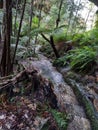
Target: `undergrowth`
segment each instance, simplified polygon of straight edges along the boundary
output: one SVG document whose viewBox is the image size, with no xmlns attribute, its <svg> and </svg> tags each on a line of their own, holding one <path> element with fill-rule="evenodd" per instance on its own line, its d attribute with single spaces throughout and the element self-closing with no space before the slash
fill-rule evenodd
<svg viewBox="0 0 98 130">
<path fill-rule="evenodd" d="M 96 51 L 92 48 L 86 46 L 82 48 L 77 48 L 73 50 L 72 49 L 67 57 L 68 59 L 69 57 L 70 63 L 71 68 L 77 71 L 88 71 L 93 68 L 96 63 Z"/>
<path fill-rule="evenodd" d="M 53 63 L 54 66 L 60 67 L 64 67 L 67 63 L 67 59 L 66 55 L 64 56 L 54 60 Z"/>
<path fill-rule="evenodd" d="M 66 114 L 59 112 L 56 110 L 52 109 L 50 110 L 54 118 L 58 125 L 59 129 L 60 130 L 67 130 L 68 120 L 68 118 Z"/>
<path fill-rule="evenodd" d="M 53 65 L 59 67 L 63 67 L 69 63 L 70 67 L 74 70 L 80 72 L 90 72 L 88 71 L 92 70 L 92 68 L 94 69 L 95 64 L 96 66 L 97 58 L 97 52 L 93 49 L 95 48 L 91 48 L 89 47 L 85 46 L 82 48 L 77 48 L 70 51 L 65 55 L 64 56 L 59 58 L 55 60 L 54 59 Z"/>
</svg>

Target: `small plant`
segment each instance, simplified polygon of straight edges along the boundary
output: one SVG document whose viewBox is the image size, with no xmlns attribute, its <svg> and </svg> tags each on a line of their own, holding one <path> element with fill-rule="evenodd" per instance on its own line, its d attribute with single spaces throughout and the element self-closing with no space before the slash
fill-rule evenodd
<svg viewBox="0 0 98 130">
<path fill-rule="evenodd" d="M 66 57 L 67 56 L 64 56 L 59 58 L 55 60 L 54 60 L 53 64 L 54 66 L 63 67 L 67 64 Z"/>
<path fill-rule="evenodd" d="M 70 64 L 72 68 L 73 69 L 77 71 L 90 71 L 88 70 L 92 69 L 92 65 L 94 68 L 94 63 L 96 63 L 96 51 L 92 48 L 86 46 L 82 48 L 77 48 L 73 50 L 72 49 L 67 57 L 70 61 Z"/>
<path fill-rule="evenodd" d="M 65 113 L 58 112 L 57 110 L 52 109 L 50 110 L 54 118 L 57 123 L 60 130 L 66 130 L 67 129 L 68 121 L 67 117 Z"/>
<path fill-rule="evenodd" d="M 76 44 L 76 45 L 81 46 L 88 46 L 92 45 L 93 41 L 93 40 L 90 35 L 90 32 L 84 32 L 86 33 L 75 34 L 73 38 L 73 42 L 77 43 Z"/>
<path fill-rule="evenodd" d="M 61 42 L 62 41 L 66 41 L 66 37 L 65 33 L 58 32 L 60 33 L 55 33 L 54 35 L 54 39 L 55 43 Z"/>
<path fill-rule="evenodd" d="M 50 58 L 51 58 L 55 57 L 53 51 L 53 50 L 49 43 L 46 43 L 43 45 L 42 46 L 40 49 L 41 53 L 42 51 L 44 55 Z"/>
</svg>

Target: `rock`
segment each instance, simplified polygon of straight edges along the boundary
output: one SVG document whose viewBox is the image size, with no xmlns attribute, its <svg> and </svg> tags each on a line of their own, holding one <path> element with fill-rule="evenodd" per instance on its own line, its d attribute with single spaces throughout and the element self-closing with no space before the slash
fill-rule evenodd
<svg viewBox="0 0 98 130">
<path fill-rule="evenodd" d="M 96 71 L 95 73 L 96 79 L 97 84 L 98 82 L 98 71 Z"/>
<path fill-rule="evenodd" d="M 96 86 L 96 84 L 94 83 L 88 83 L 87 86 L 89 89 L 91 88 L 95 88 L 93 87 Z"/>
<path fill-rule="evenodd" d="M 96 78 L 95 80 L 95 77 L 90 75 L 89 77 L 88 75 L 88 82 L 91 83 L 95 82 Z"/>
<path fill-rule="evenodd" d="M 94 99 L 93 103 L 96 110 L 97 112 L 98 110 L 98 99 Z"/>
<path fill-rule="evenodd" d="M 94 76 L 90 75 L 87 75 L 83 78 L 89 83 L 94 83 L 96 79 Z"/>
<path fill-rule="evenodd" d="M 73 104 L 70 104 L 66 103 L 65 106 L 66 112 L 73 116 L 78 116 L 86 118 L 84 117 L 86 117 L 83 109 L 81 106 Z"/>
<path fill-rule="evenodd" d="M 64 73 L 63 72 L 65 72 L 66 73 L 66 71 L 67 70 L 63 71 L 62 70 L 62 74 L 57 71 L 56 68 L 53 67 L 51 63 L 47 58 L 42 55 L 39 55 L 39 60 L 37 61 L 28 61 L 28 60 L 24 62 L 30 63 L 31 66 L 35 68 L 35 67 L 39 70 L 40 70 L 41 75 L 44 77 L 49 79 L 52 83 L 54 87 L 53 86 L 53 90 L 57 98 L 58 103 L 58 107 L 61 108 L 62 108 L 63 111 L 67 113 L 66 114 L 72 115 L 73 119 L 70 120 L 72 121 L 68 126 L 68 130 L 90 130 L 90 124 L 88 120 L 87 121 L 86 117 L 83 107 L 80 105 L 79 104 L 74 93 L 72 88 L 68 85 L 67 84 L 64 79 L 64 78 L 66 79 L 66 75 L 65 73 L 65 75 L 63 79 L 63 77 Z M 75 75 L 75 77 L 72 71 L 72 73 L 68 71 L 67 72 L 67 74 L 74 79 L 77 77 L 82 78 L 78 75 Z"/>
<path fill-rule="evenodd" d="M 67 130 L 91 130 L 90 124 L 88 120 L 82 117 L 82 118 L 78 116 L 74 116 L 74 118 L 72 122 L 70 123 L 69 124 Z"/>
</svg>

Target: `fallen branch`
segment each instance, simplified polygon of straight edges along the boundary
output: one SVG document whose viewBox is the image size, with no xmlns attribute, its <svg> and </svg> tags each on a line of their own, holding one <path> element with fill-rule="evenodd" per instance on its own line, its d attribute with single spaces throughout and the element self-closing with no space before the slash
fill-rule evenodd
<svg viewBox="0 0 98 130">
<path fill-rule="evenodd" d="M 12 87 L 16 85 L 14 84 L 16 84 L 29 78 L 29 75 L 33 75 L 33 74 L 38 72 L 35 70 L 29 71 L 25 70 L 21 72 L 17 74 L 17 75 L 12 78 L 10 77 L 12 76 L 8 76 L 4 78 L 4 77 L 0 79 L 0 92 L 1 92 L 6 89 L 10 88 L 12 85 Z"/>
</svg>

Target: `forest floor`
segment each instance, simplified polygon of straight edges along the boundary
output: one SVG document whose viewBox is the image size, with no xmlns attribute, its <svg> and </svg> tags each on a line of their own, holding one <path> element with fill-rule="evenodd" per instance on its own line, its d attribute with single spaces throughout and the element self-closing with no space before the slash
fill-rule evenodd
<svg viewBox="0 0 98 130">
<path fill-rule="evenodd" d="M 22 68 L 26 70 L 26 74 L 25 75 L 27 79 L 24 79 L 18 83 L 19 79 L 24 77 L 21 73 L 19 78 L 19 74 L 15 76 L 11 76 L 13 77 L 7 80 L 9 81 L 3 84 L 3 80 L 1 78 L 0 82 L 0 86 L 4 85 L 4 90 L 0 96 L 0 130 L 67 130 L 89 130 L 93 129 L 94 130 L 98 130 L 97 128 L 98 124 L 98 116 L 97 118 L 98 110 L 98 90 L 95 83 L 96 77 L 86 75 L 84 78 L 71 72 L 70 71 L 69 69 L 65 68 L 58 68 L 58 70 L 54 67 L 53 66 L 49 59 L 44 56 L 40 54 L 39 53 L 38 58 L 32 58 L 32 57 L 25 60 L 19 62 L 20 66 L 22 66 Z M 82 89 L 81 94 L 84 100 L 85 98 L 91 103 L 90 108 L 92 108 L 87 110 L 91 112 L 88 115 L 85 110 L 86 105 L 82 103 L 82 99 L 81 97 L 79 97 L 81 100 L 79 101 L 77 96 L 79 93 L 75 93 L 74 89 L 75 88 L 70 86 L 76 86 L 78 82 L 75 84 L 73 80 L 73 79 L 77 81 L 81 82 L 87 81 L 85 85 L 85 86 L 78 84 L 78 90 Z M 72 84 L 71 84 L 66 84 L 69 83 L 67 79 L 70 79 L 70 83 L 72 82 Z M 9 94 L 8 95 L 4 92 L 9 92 Z M 31 70 L 35 70 L 32 74 Z M 7 84 L 8 88 L 6 89 L 5 87 Z M 89 120 L 90 118 L 90 114 L 91 116 L 92 120 Z M 90 106 L 87 103 L 88 107 Z M 11 83 L 10 85 L 8 84 Z"/>
</svg>

